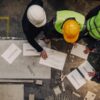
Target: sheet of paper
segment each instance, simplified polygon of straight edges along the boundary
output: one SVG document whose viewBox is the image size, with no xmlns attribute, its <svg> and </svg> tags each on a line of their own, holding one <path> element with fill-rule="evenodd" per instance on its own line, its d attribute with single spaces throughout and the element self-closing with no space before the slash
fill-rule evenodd
<svg viewBox="0 0 100 100">
<path fill-rule="evenodd" d="M 77 70 L 76 68 L 75 70 L 70 73 L 66 76 L 71 83 L 74 87 L 76 90 L 83 86 L 86 82 L 86 81 Z"/>
<path fill-rule="evenodd" d="M 24 43 L 23 46 L 23 56 L 39 56 L 41 54 L 35 50 L 29 43 Z"/>
<path fill-rule="evenodd" d="M 93 72 L 94 70 L 94 69 L 87 60 L 86 62 L 85 60 L 85 62 L 81 64 L 78 68 L 80 71 L 84 76 L 87 80 L 91 80 L 92 76 L 91 78 L 88 74 L 88 72 Z"/>
<path fill-rule="evenodd" d="M 23 56 L 39 56 L 40 54 L 40 53 L 36 51 L 36 49 L 32 47 L 29 43 L 24 43 L 23 46 Z M 37 40 L 38 44 L 43 47 L 48 47 L 48 43 L 47 45 L 43 40 Z"/>
<path fill-rule="evenodd" d="M 71 55 L 72 54 L 81 58 L 86 59 L 87 59 L 88 55 L 89 54 L 86 54 L 82 51 L 84 51 L 86 47 L 84 45 L 78 44 L 77 43 L 77 47 L 74 47 L 74 45 L 71 51 Z"/>
<path fill-rule="evenodd" d="M 21 49 L 14 44 L 12 43 L 8 48 L 1 56 L 10 64 L 12 64 L 15 59 L 20 55 L 21 51 Z"/>
<path fill-rule="evenodd" d="M 93 93 L 89 91 L 88 91 L 84 99 L 85 100 L 94 100 L 96 96 L 97 95 Z"/>
<path fill-rule="evenodd" d="M 59 70 L 63 70 L 63 69 L 67 55 L 67 54 L 51 49 L 47 48 L 43 48 L 46 50 L 48 57 L 45 61 L 41 56 L 40 61 L 39 63 L 44 65 L 48 65 L 46 66 L 51 67 Z"/>
</svg>

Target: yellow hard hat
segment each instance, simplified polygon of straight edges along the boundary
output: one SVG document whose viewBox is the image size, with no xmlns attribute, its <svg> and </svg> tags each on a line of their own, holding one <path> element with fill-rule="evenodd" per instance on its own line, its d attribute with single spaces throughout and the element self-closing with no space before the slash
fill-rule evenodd
<svg viewBox="0 0 100 100">
<path fill-rule="evenodd" d="M 65 21 L 62 28 L 62 31 L 65 41 L 69 43 L 73 43 L 76 42 L 79 36 L 80 30 L 80 26 L 78 22 L 74 19 L 70 19 L 66 21 Z"/>
</svg>

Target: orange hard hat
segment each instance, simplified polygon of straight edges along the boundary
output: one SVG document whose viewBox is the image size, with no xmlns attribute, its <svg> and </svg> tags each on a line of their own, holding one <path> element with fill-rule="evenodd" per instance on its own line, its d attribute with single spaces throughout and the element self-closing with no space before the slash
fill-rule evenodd
<svg viewBox="0 0 100 100">
<path fill-rule="evenodd" d="M 70 19 L 66 21 L 65 21 L 62 28 L 62 31 L 65 41 L 69 43 L 73 43 L 76 42 L 79 36 L 80 30 L 80 24 L 74 19 Z"/>
</svg>

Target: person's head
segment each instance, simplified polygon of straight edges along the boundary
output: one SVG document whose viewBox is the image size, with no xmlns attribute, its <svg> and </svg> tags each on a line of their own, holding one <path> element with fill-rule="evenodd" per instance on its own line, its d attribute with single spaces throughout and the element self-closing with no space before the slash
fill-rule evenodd
<svg viewBox="0 0 100 100">
<path fill-rule="evenodd" d="M 27 11 L 27 17 L 30 23 L 34 25 L 36 27 L 41 27 L 45 25 L 47 20 L 46 19 L 46 15 L 45 11 L 41 6 L 37 5 L 33 5 L 29 7 Z"/>
<path fill-rule="evenodd" d="M 76 42 L 79 36 L 80 30 L 80 24 L 74 19 L 70 19 L 66 20 L 63 24 L 62 29 L 63 36 L 65 41 L 69 43 L 73 43 Z"/>
</svg>

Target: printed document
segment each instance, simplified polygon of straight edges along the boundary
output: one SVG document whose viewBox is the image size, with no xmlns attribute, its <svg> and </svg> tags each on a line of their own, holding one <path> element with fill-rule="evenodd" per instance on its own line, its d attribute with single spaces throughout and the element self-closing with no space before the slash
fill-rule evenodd
<svg viewBox="0 0 100 100">
<path fill-rule="evenodd" d="M 84 51 L 86 47 L 84 45 L 78 44 L 77 45 L 75 48 L 74 45 L 71 51 L 71 55 L 72 54 L 81 58 L 86 59 L 87 59 L 88 55 L 89 54 L 85 54 Z"/>
<path fill-rule="evenodd" d="M 76 68 L 75 70 L 70 73 L 66 76 L 71 83 L 75 88 L 76 90 L 83 86 L 86 82 L 86 81 L 78 71 Z"/>
<path fill-rule="evenodd" d="M 83 86 L 86 82 L 87 79 L 88 81 L 92 79 L 92 76 L 90 76 L 89 77 L 88 72 L 91 72 L 96 71 L 94 69 L 88 61 L 86 61 L 83 63 L 76 69 L 67 75 L 66 76 L 68 79 L 72 84 L 75 88 L 76 89 L 78 89 Z"/>
<path fill-rule="evenodd" d="M 78 68 L 83 75 L 84 75 L 85 79 L 90 80 L 92 79 L 92 76 L 90 76 L 89 77 L 88 72 L 93 72 L 94 70 L 94 69 L 88 61 L 85 61 L 85 62 L 78 67 Z"/>
<path fill-rule="evenodd" d="M 48 57 L 48 58 L 44 60 L 41 56 L 40 61 L 39 63 L 44 65 L 48 65 L 46 66 L 51 67 L 59 70 L 63 70 L 64 65 L 66 60 L 67 55 L 68 54 L 64 53 L 51 49 L 47 48 L 43 48 L 46 50 Z"/>
<path fill-rule="evenodd" d="M 14 60 L 20 55 L 21 51 L 21 49 L 14 44 L 12 43 L 5 52 L 1 55 L 9 64 L 13 63 Z"/>
</svg>

